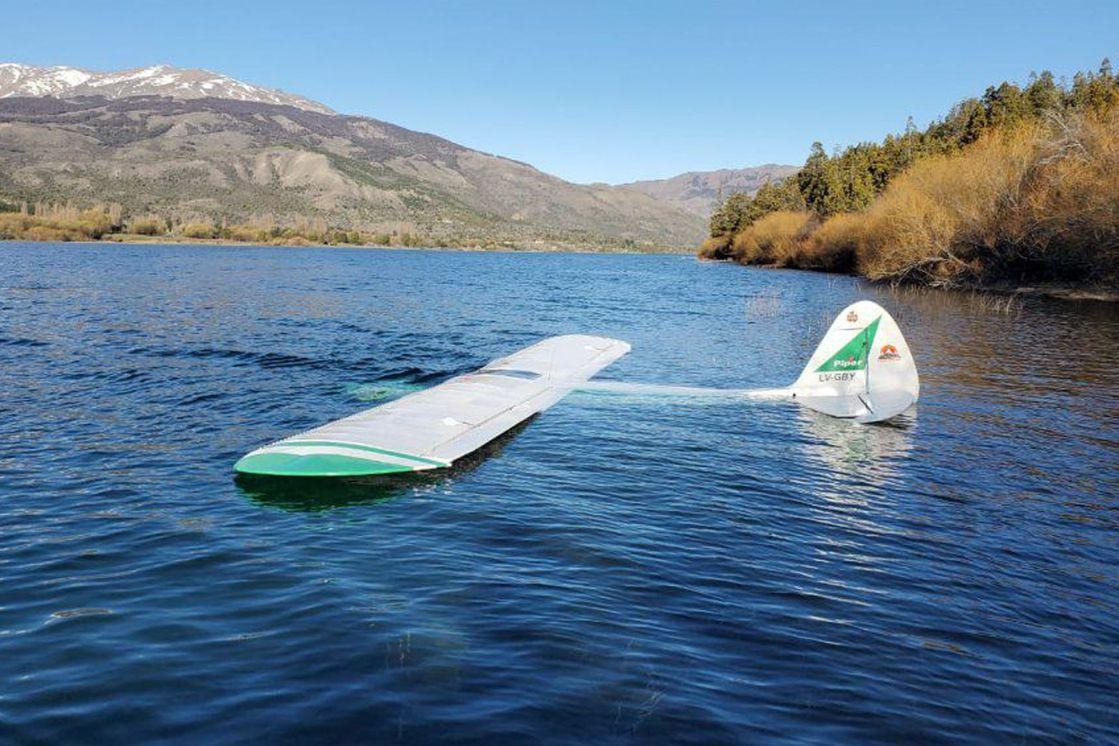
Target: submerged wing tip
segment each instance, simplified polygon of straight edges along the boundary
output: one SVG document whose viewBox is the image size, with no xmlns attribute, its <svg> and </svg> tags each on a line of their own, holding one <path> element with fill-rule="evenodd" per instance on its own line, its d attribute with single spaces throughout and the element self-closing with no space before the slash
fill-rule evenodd
<svg viewBox="0 0 1119 746">
<path fill-rule="evenodd" d="M 369 459 L 336 454 L 297 454 L 272 451 L 257 451 L 244 456 L 234 464 L 234 471 L 240 474 L 267 476 L 317 477 L 360 476 L 400 473 L 416 471 L 411 467 Z"/>
</svg>

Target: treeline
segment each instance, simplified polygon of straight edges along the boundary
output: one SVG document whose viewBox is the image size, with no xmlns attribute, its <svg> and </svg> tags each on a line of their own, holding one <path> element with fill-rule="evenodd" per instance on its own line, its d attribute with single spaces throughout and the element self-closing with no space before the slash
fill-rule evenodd
<svg viewBox="0 0 1119 746">
<path fill-rule="evenodd" d="M 297 220 L 287 225 L 280 224 L 270 215 L 257 216 L 240 223 L 216 222 L 196 219 L 184 221 L 153 214 L 125 218 L 120 204 L 97 204 L 80 208 L 70 203 L 12 203 L 0 201 L 0 240 L 55 241 L 126 240 L 139 237 L 153 239 L 202 241 L 207 240 L 276 245 L 357 245 L 411 247 L 471 247 L 472 243 L 460 243 L 452 239 L 429 236 L 407 230 L 398 230 L 373 232 L 329 226 L 321 219 Z M 477 246 L 481 248 L 494 248 L 498 246 Z"/>
<path fill-rule="evenodd" d="M 1079 73 L 1069 82 L 1058 82 L 1049 71 L 1033 76 L 1025 87 L 1010 83 L 988 88 L 982 97 L 959 102 L 944 118 L 919 131 L 910 121 L 904 132 L 875 143 L 860 143 L 829 155 L 817 142 L 799 173 L 763 187 L 753 196 L 734 194 L 711 216 L 710 238 L 701 249 L 700 256 L 832 271 L 858 271 L 873 278 L 947 286 L 1012 279 L 1113 281 L 1117 270 L 1116 251 L 1119 238 L 1119 80 L 1106 59 L 1096 73 Z"/>
<path fill-rule="evenodd" d="M 558 250 L 631 251 L 641 248 L 630 239 L 612 242 L 578 240 L 562 235 L 523 239 L 431 232 L 406 222 L 392 224 L 385 229 L 370 230 L 328 225 L 322 218 L 289 218 L 282 220 L 269 213 L 255 214 L 236 222 L 196 216 L 171 217 L 150 212 L 133 216 L 125 215 L 121 205 L 100 203 L 80 207 L 68 202 L 17 202 L 0 198 L 0 240 L 68 242 L 73 241 L 115 241 L 220 242 L 286 246 L 318 245 L 487 250 Z"/>
<path fill-rule="evenodd" d="M 33 205 L 23 202 L 18 205 L 6 203 L 0 205 L 0 239 L 15 239 L 44 241 L 97 240 L 122 228 L 122 210 L 119 204 L 99 204 L 86 208 L 79 208 L 69 203 L 65 204 L 38 202 Z"/>
</svg>

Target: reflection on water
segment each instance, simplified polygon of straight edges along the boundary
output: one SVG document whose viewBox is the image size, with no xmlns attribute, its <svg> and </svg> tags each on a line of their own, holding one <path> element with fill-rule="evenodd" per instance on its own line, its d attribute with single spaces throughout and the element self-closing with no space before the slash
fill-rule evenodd
<svg viewBox="0 0 1119 746">
<path fill-rule="evenodd" d="M 894 475 L 912 449 L 912 436 L 917 424 L 918 405 L 887 422 L 864 425 L 831 417 L 803 408 L 797 408 L 795 420 L 806 437 L 802 442 L 803 458 L 825 463 L 839 479 L 855 471 L 872 478 L 885 479 Z"/>
<path fill-rule="evenodd" d="M 0 742 L 610 742 L 1119 742 L 1117 619 L 1119 601 L 1119 315 L 1114 305 L 1026 300 L 1009 314 L 964 295 L 886 292 L 849 278 L 696 262 L 692 257 L 583 256 L 257 248 L 1 244 L 0 269 Z M 862 296 L 885 304 L 902 327 L 922 373 L 922 401 L 897 427 L 855 425 L 781 403 L 578 391 L 456 469 L 387 482 L 233 480 L 231 465 L 248 450 L 470 370 L 548 335 L 583 332 L 625 339 L 634 348 L 602 377 L 723 389 L 767 388 L 792 382 L 838 310 Z"/>
<path fill-rule="evenodd" d="M 262 505 L 297 511 L 314 512 L 338 508 L 372 504 L 406 494 L 411 490 L 431 483 L 441 477 L 432 477 L 421 472 L 403 477 L 390 475 L 376 477 L 354 478 L 316 479 L 290 477 L 272 477 L 260 475 L 236 475 L 235 480 L 245 497 Z"/>
</svg>

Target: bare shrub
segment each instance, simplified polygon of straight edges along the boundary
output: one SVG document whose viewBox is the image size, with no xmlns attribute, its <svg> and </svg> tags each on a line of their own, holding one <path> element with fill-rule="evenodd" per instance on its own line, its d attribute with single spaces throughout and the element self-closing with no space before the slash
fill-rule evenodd
<svg viewBox="0 0 1119 746">
<path fill-rule="evenodd" d="M 923 282 L 935 286 L 951 287 L 979 282 L 1063 280 L 1113 282 L 1119 269 L 1119 115 L 1118 111 L 1105 118 L 1081 117 L 1073 121 L 1062 119 L 993 132 L 955 155 L 923 160 L 899 177 L 864 215 L 864 233 L 859 243 L 858 268 L 871 279 Z"/>
<path fill-rule="evenodd" d="M 729 233 L 717 236 L 708 238 L 701 245 L 698 254 L 700 258 L 719 260 L 723 260 L 731 258 L 731 245 L 732 237 Z M 392 237 L 386 235 L 382 241 L 380 236 L 377 242 L 383 245 L 387 245 Z"/>
<path fill-rule="evenodd" d="M 128 228 L 131 233 L 139 235 L 154 236 L 163 233 L 165 228 L 165 222 L 161 219 L 151 216 L 147 216 L 133 220 L 129 223 Z"/>
<path fill-rule="evenodd" d="M 836 272 L 850 272 L 855 269 L 858 249 L 862 236 L 865 221 L 861 214 L 838 214 L 821 223 L 806 235 L 793 258 L 795 266 L 807 269 Z"/>
<path fill-rule="evenodd" d="M 201 239 L 211 239 L 217 237 L 217 230 L 213 225 L 200 223 L 193 223 L 182 226 L 180 230 L 181 235 L 188 238 Z"/>
<path fill-rule="evenodd" d="M 26 230 L 23 237 L 28 240 L 35 241 L 49 241 L 54 242 L 75 240 L 75 236 L 73 232 L 59 228 L 46 225 L 33 225 Z"/>
<path fill-rule="evenodd" d="M 784 266 L 793 266 L 793 258 L 806 230 L 813 219 L 813 215 L 807 212 L 779 211 L 766 215 L 735 235 L 731 250 L 732 256 L 741 263 Z"/>
<path fill-rule="evenodd" d="M 1026 126 L 990 133 L 965 150 L 949 156 L 930 157 L 915 164 L 890 185 L 884 194 L 865 212 L 858 257 L 859 270 L 873 280 L 920 281 L 935 286 L 950 286 L 983 275 L 984 262 L 999 245 L 1013 244 L 1021 239 L 996 228 L 1001 210 L 1022 202 L 1024 184 L 1040 148 L 1040 127 Z"/>
<path fill-rule="evenodd" d="M 252 225 L 240 224 L 236 224 L 222 229 L 221 233 L 222 237 L 234 241 L 249 243 L 267 243 L 270 239 L 269 229 Z"/>
</svg>

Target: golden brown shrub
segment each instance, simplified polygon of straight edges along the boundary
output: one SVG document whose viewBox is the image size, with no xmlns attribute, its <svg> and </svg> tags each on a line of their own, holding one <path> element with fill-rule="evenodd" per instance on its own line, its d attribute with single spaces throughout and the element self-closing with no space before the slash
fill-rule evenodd
<svg viewBox="0 0 1119 746">
<path fill-rule="evenodd" d="M 1074 121 L 1056 120 L 992 133 L 957 154 L 921 161 L 898 178 L 865 214 L 858 256 L 859 269 L 870 278 L 951 286 L 970 282 L 1060 280 L 1114 282 L 1119 271 L 1119 115 L 1119 111 L 1105 118 L 1086 117 Z"/>
<path fill-rule="evenodd" d="M 165 229 L 165 222 L 154 217 L 138 218 L 130 222 L 128 227 L 130 232 L 140 235 L 152 236 L 162 234 Z"/>
<path fill-rule="evenodd" d="M 26 230 L 23 236 L 26 240 L 35 241 L 68 241 L 73 240 L 77 237 L 70 231 L 46 225 L 33 225 Z"/>
<path fill-rule="evenodd" d="M 813 221 L 813 215 L 807 212 L 779 211 L 768 214 L 735 235 L 731 250 L 732 256 L 741 263 L 786 266 L 793 266 L 793 258 L 798 248 L 799 242 L 803 240 Z"/>
<path fill-rule="evenodd" d="M 275 246 L 285 246 L 300 247 L 311 246 L 312 242 L 302 236 L 296 235 L 288 235 L 274 238 L 270 243 Z"/>
<path fill-rule="evenodd" d="M 217 235 L 217 230 L 213 225 L 200 223 L 186 224 L 180 229 L 181 235 L 188 238 L 203 239 L 215 238 Z"/>
<path fill-rule="evenodd" d="M 924 158 L 898 177 L 864 214 L 859 242 L 858 269 L 872 279 L 911 280 L 942 284 L 983 273 L 983 259 L 1000 243 L 1015 243 L 1022 238 L 997 228 L 1000 210 L 1021 201 L 1026 178 L 1037 158 L 1042 139 L 1039 125 L 992 132 L 958 154 Z"/>
<path fill-rule="evenodd" d="M 774 212 L 736 234 L 729 250 L 733 258 L 747 264 L 763 264 L 835 271 L 858 271 L 872 279 L 947 287 L 996 282 L 1076 281 L 1102 285 L 1119 283 L 1119 109 L 1107 114 L 1067 115 L 991 131 L 959 152 L 921 159 L 892 181 L 886 190 L 863 212 L 836 215 L 820 224 L 806 213 Z M 724 243 L 712 247 L 726 252 Z"/>
<path fill-rule="evenodd" d="M 79 211 L 72 207 L 40 204 L 35 208 L 39 211 L 35 214 L 13 213 L 0 214 L 0 238 L 10 238 L 35 241 L 64 241 L 98 239 L 111 229 L 108 216 L 103 209 Z"/>
<path fill-rule="evenodd" d="M 1041 273 L 1048 279 L 1089 277 L 1094 280 L 1114 280 L 1119 272 L 1119 110 L 1104 118 L 1088 117 L 1073 121 L 1053 120 L 1051 133 L 1043 142 L 1022 199 L 1005 207 L 995 228 L 1001 235 L 1013 237 L 1016 241 L 995 257 L 1006 271 L 1012 273 Z"/>
<path fill-rule="evenodd" d="M 850 272 L 855 269 L 857 253 L 862 236 L 864 221 L 863 214 L 839 214 L 830 218 L 815 228 L 801 243 L 793 258 L 794 265 L 800 268 L 836 272 Z"/>
<path fill-rule="evenodd" d="M 701 245 L 697 255 L 701 258 L 720 260 L 731 258 L 731 244 L 732 236 L 728 235 L 721 235 L 706 239 Z M 391 236 L 385 235 L 377 238 L 377 243 L 383 245 L 388 245 L 391 240 Z"/>
<path fill-rule="evenodd" d="M 222 237 L 235 241 L 251 243 L 263 243 L 269 241 L 270 236 L 267 230 L 263 228 L 250 225 L 238 224 L 226 228 L 222 230 Z"/>
<path fill-rule="evenodd" d="M 0 239 L 17 239 L 21 237 L 31 223 L 31 218 L 26 215 L 18 213 L 0 213 Z"/>
</svg>

